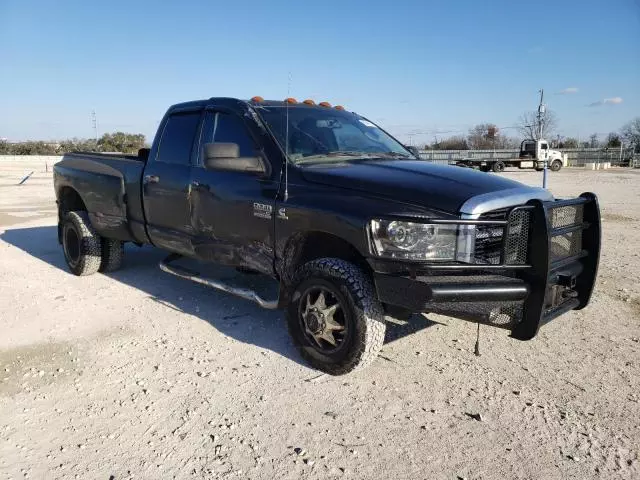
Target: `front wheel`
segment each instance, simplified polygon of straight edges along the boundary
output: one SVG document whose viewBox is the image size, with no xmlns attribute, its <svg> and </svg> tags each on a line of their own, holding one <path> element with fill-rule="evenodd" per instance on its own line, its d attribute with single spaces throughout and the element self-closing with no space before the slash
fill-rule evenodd
<svg viewBox="0 0 640 480">
<path fill-rule="evenodd" d="M 555 172 L 559 171 L 562 167 L 562 162 L 559 160 L 553 160 L 555 161 L 551 162 L 550 167 L 551 171 Z"/>
<path fill-rule="evenodd" d="M 306 263 L 298 270 L 294 281 L 295 289 L 286 312 L 288 325 L 293 341 L 303 357 L 314 367 L 333 375 L 341 375 L 365 367 L 376 358 L 383 345 L 385 333 L 384 313 L 382 307 L 376 297 L 373 284 L 360 268 L 346 261 L 335 258 L 323 258 Z"/>
</svg>

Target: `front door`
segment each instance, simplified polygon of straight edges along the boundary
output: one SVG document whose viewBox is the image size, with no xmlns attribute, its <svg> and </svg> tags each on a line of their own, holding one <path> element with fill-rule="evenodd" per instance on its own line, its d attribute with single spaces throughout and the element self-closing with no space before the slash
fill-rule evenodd
<svg viewBox="0 0 640 480">
<path fill-rule="evenodd" d="M 203 110 L 173 113 L 166 118 L 154 157 L 149 159 L 143 175 L 143 201 L 149 237 L 154 245 L 170 251 L 187 255 L 193 254 L 191 239 L 193 232 L 191 220 L 190 189 L 190 177 L 194 145 Z"/>
<path fill-rule="evenodd" d="M 192 224 L 194 229 L 193 246 L 195 255 L 202 260 L 248 268 L 269 274 L 273 274 L 274 250 L 274 206 L 278 185 L 277 180 L 279 172 L 272 172 L 266 177 L 247 172 L 205 170 L 203 159 L 203 144 L 217 142 L 238 144 L 241 157 L 254 156 L 261 154 L 243 119 L 234 113 L 210 110 L 205 114 L 196 166 L 192 169 L 191 183 Z"/>
<path fill-rule="evenodd" d="M 541 142 L 540 145 L 539 159 L 544 161 L 548 161 L 548 144 L 545 142 Z"/>
</svg>

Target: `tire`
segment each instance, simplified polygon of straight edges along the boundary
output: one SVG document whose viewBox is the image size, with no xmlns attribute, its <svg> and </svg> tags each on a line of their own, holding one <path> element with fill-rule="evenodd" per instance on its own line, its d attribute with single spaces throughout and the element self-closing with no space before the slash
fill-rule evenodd
<svg viewBox="0 0 640 480">
<path fill-rule="evenodd" d="M 100 238 L 95 232 L 92 227 L 86 212 L 82 211 L 74 211 L 66 213 L 64 217 L 62 227 L 62 243 L 65 259 L 72 273 L 79 276 L 91 275 L 99 270 L 101 263 L 101 243 Z"/>
<path fill-rule="evenodd" d="M 372 281 L 356 266 L 346 261 L 335 258 L 323 258 L 308 262 L 299 268 L 294 278 L 294 290 L 286 312 L 288 327 L 291 336 L 302 357 L 315 368 L 333 375 L 342 375 L 363 368 L 372 363 L 382 348 L 385 334 L 384 311 L 376 296 Z M 313 320 L 314 313 L 309 311 L 310 299 L 314 299 L 314 306 L 320 302 L 319 295 L 314 298 L 314 291 L 327 292 L 323 299 L 322 304 L 330 306 L 325 310 L 320 310 L 319 315 L 324 318 Z M 324 313 L 336 305 L 340 304 L 331 316 L 331 320 L 327 322 Z M 323 338 L 327 335 L 336 342 L 331 344 Z M 319 322 L 326 326 L 320 328 Z M 310 327 L 316 332 L 312 334 Z"/>
<path fill-rule="evenodd" d="M 562 167 L 562 162 L 559 160 L 555 160 L 553 161 L 552 161 L 549 167 L 551 171 L 555 172 L 559 171 Z"/>
<path fill-rule="evenodd" d="M 121 267 L 124 255 L 124 244 L 121 240 L 110 239 L 102 237 L 101 240 L 101 261 L 99 271 L 104 273 L 116 271 Z"/>
<path fill-rule="evenodd" d="M 500 161 L 496 161 L 498 162 L 493 163 L 492 167 L 491 167 L 493 172 L 499 173 L 504 172 L 505 168 L 505 166 L 504 162 Z"/>
<path fill-rule="evenodd" d="M 484 165 L 485 166 L 481 166 L 480 165 L 479 170 L 483 172 L 488 172 L 492 169 L 488 166 Z"/>
</svg>

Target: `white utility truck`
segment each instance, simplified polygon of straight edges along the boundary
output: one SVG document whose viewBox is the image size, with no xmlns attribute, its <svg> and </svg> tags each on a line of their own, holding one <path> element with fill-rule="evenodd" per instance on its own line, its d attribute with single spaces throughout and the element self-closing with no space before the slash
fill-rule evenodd
<svg viewBox="0 0 640 480">
<path fill-rule="evenodd" d="M 549 169 L 555 172 L 560 170 L 563 166 L 567 166 L 567 155 L 557 150 L 550 149 L 548 140 L 541 139 L 539 140 L 524 140 L 521 144 L 519 154 L 517 158 L 468 158 L 457 161 L 455 165 L 471 168 L 478 168 L 482 171 L 487 171 L 502 172 L 507 166 L 521 168 L 519 169 L 532 168 L 539 170 L 543 170 L 545 160 Z"/>
</svg>

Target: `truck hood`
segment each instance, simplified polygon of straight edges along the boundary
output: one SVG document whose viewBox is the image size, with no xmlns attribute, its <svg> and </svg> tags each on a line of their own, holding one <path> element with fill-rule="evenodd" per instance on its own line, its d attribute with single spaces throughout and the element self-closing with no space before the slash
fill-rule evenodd
<svg viewBox="0 0 640 480">
<path fill-rule="evenodd" d="M 526 186 L 520 183 L 500 176 L 460 167 L 439 165 L 417 160 L 368 160 L 335 164 L 308 165 L 301 168 L 302 175 L 306 181 L 365 192 L 377 196 L 451 213 L 479 214 L 490 210 L 524 203 L 530 199 L 552 200 L 553 198 L 548 191 L 538 188 Z"/>
</svg>

